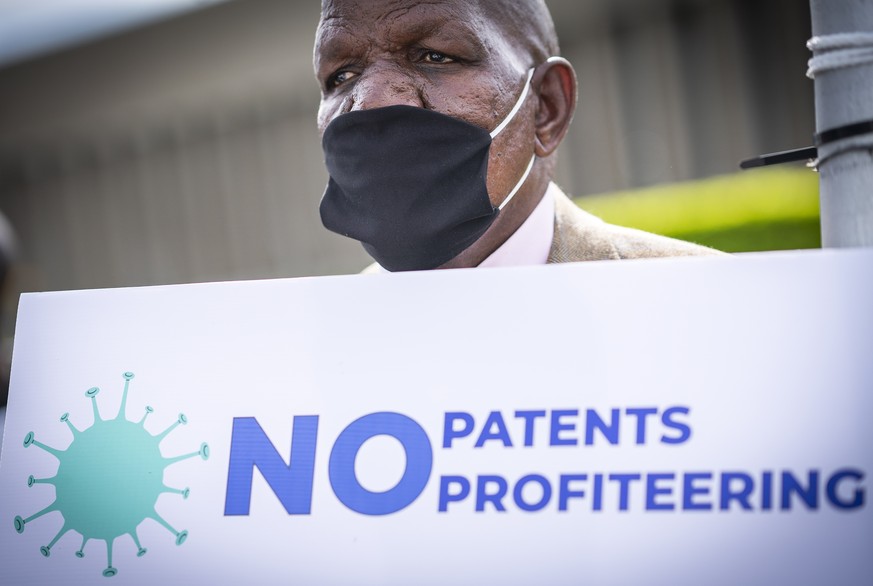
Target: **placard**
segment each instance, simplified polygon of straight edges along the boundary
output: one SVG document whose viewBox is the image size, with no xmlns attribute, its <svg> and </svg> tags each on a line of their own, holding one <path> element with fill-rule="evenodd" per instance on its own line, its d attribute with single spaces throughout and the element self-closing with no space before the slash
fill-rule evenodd
<svg viewBox="0 0 873 586">
<path fill-rule="evenodd" d="M 493 584 L 816 584 L 873 582 L 873 529 L 868 490 L 873 460 L 873 250 L 855 250 L 593 263 L 513 269 L 487 269 L 32 294 L 21 298 L 0 474 L 0 565 L 7 584 L 110 583 Z"/>
</svg>

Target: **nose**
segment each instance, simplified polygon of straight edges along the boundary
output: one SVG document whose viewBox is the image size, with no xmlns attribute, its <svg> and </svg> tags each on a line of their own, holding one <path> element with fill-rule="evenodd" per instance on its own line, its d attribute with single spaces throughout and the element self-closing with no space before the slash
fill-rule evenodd
<svg viewBox="0 0 873 586">
<path fill-rule="evenodd" d="M 348 111 L 366 110 L 396 105 L 406 105 L 421 108 L 425 107 L 423 92 L 412 76 L 395 66 L 372 66 L 362 73 L 351 94 Z"/>
</svg>

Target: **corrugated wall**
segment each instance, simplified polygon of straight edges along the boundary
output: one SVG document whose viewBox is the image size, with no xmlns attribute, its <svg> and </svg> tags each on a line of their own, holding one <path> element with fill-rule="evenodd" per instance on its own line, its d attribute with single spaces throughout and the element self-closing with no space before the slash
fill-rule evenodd
<svg viewBox="0 0 873 586">
<path fill-rule="evenodd" d="M 306 275 L 351 271 L 366 262 L 364 254 L 351 250 L 345 240 L 326 234 L 319 224 L 317 204 L 326 179 L 312 117 L 284 104 L 280 108 L 251 103 L 230 112 L 200 115 L 115 136 L 111 142 L 68 146 L 55 152 L 46 150 L 34 155 L 4 181 L 2 208 L 20 234 L 29 288 L 41 290 Z"/>
</svg>

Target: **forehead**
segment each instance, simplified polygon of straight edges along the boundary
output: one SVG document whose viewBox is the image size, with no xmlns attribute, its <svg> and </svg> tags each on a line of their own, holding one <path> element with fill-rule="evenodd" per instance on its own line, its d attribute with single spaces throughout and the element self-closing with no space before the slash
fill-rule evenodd
<svg viewBox="0 0 873 586">
<path fill-rule="evenodd" d="M 316 40 L 316 58 L 330 58 L 334 41 L 375 41 L 389 48 L 398 47 L 425 37 L 441 36 L 458 37 L 489 47 L 497 43 L 500 36 L 498 27 L 485 17 L 476 0 L 440 0 L 425 2 L 418 0 L 325 0 L 322 5 L 322 15 Z"/>
</svg>

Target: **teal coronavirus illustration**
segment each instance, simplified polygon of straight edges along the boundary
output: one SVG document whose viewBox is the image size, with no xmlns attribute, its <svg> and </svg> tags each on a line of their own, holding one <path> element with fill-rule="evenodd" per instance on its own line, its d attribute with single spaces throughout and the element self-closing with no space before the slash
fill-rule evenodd
<svg viewBox="0 0 873 586">
<path fill-rule="evenodd" d="M 15 516 L 14 525 L 17 532 L 22 534 L 30 521 L 57 510 L 63 517 L 63 526 L 54 538 L 40 549 L 43 556 L 49 557 L 53 547 L 69 530 L 81 534 L 81 545 L 74 555 L 80 558 L 85 557 L 85 547 L 91 539 L 105 541 L 108 562 L 103 575 L 110 578 L 119 572 L 112 564 L 113 541 L 120 536 L 130 535 L 138 549 L 137 556 L 143 556 L 148 551 L 140 543 L 136 528 L 146 519 L 152 519 L 174 534 L 176 545 L 182 545 L 188 537 L 188 531 L 177 531 L 157 513 L 155 507 L 158 497 L 163 493 L 177 493 L 187 500 L 190 490 L 170 488 L 164 484 L 163 475 L 165 469 L 176 462 L 198 456 L 205 460 L 209 458 L 209 446 L 203 442 L 198 451 L 169 458 L 163 457 L 159 447 L 162 440 L 178 426 L 188 423 L 185 414 L 180 414 L 176 422 L 160 433 L 152 434 L 145 428 L 146 419 L 154 409 L 147 407 L 140 421 L 129 421 L 125 415 L 129 386 L 135 374 L 125 371 L 123 395 L 118 413 L 112 420 L 101 418 L 96 398 L 99 392 L 97 386 L 87 390 L 85 395 L 91 399 L 95 422 L 85 430 L 76 429 L 66 412 L 59 418 L 72 432 L 73 440 L 65 450 L 54 449 L 38 441 L 33 432 L 26 433 L 24 447 L 36 446 L 55 456 L 60 461 L 55 477 L 38 479 L 31 475 L 26 482 L 31 487 L 40 484 L 54 485 L 56 497 L 53 503 L 27 518 Z"/>
</svg>

